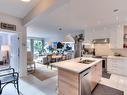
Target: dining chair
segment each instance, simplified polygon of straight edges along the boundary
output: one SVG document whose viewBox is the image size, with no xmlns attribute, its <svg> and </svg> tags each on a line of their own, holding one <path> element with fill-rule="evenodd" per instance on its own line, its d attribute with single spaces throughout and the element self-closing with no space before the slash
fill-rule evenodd
<svg viewBox="0 0 127 95">
<path fill-rule="evenodd" d="M 30 71 L 34 71 L 35 73 L 36 66 L 33 56 L 32 52 L 31 51 L 27 51 L 27 70 Z"/>
</svg>

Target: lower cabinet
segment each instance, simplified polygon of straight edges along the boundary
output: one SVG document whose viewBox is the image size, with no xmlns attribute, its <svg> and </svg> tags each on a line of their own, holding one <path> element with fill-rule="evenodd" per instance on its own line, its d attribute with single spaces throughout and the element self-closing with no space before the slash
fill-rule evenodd
<svg viewBox="0 0 127 95">
<path fill-rule="evenodd" d="M 125 76 L 127 76 L 127 59 L 125 58 L 108 58 L 107 61 L 107 71 L 112 74 L 117 74 Z"/>
<path fill-rule="evenodd" d="M 99 83 L 101 79 L 102 73 L 102 64 L 101 62 L 93 66 L 89 69 L 88 68 L 88 73 L 86 72 L 87 70 L 86 70 L 80 74 L 75 73 L 70 71 L 67 71 L 62 69 L 58 69 L 58 95 L 82 95 L 82 84 L 84 84 L 86 85 L 86 88 L 84 89 L 88 88 L 87 82 L 89 85 L 89 90 L 91 91 L 96 87 L 97 83 Z M 83 75 L 83 76 L 81 79 L 81 75 Z M 86 73 L 84 76 L 84 72 Z M 86 78 L 82 78 L 84 77 L 86 77 Z M 82 82 L 83 79 L 83 83 Z"/>
<path fill-rule="evenodd" d="M 91 68 L 91 91 L 96 87 L 97 83 L 99 83 L 101 79 L 102 75 L 102 64 L 100 63 L 95 65 Z"/>
<path fill-rule="evenodd" d="M 79 75 L 75 73 L 68 71 L 60 69 L 58 71 L 58 93 L 59 91 L 58 95 L 79 95 L 80 91 L 79 93 Z"/>
</svg>

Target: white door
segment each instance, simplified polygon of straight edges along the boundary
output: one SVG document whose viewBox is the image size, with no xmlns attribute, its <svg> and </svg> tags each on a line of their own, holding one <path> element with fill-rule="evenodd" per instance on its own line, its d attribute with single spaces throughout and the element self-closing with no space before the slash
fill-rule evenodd
<svg viewBox="0 0 127 95">
<path fill-rule="evenodd" d="M 19 39 L 18 34 L 12 34 L 10 37 L 10 63 L 11 67 L 15 69 L 15 71 L 17 71 L 18 73 L 19 69 Z"/>
</svg>

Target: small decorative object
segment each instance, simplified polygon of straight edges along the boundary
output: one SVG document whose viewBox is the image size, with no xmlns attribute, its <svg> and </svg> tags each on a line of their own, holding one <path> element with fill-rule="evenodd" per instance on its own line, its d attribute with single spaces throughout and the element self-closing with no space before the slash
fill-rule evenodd
<svg viewBox="0 0 127 95">
<path fill-rule="evenodd" d="M 79 42 L 84 41 L 84 35 L 83 34 L 79 34 L 78 42 L 79 40 Z"/>
<path fill-rule="evenodd" d="M 80 35 L 76 35 L 75 38 L 75 43 L 82 42 L 84 41 L 84 35 L 82 34 L 78 34 Z"/>
</svg>

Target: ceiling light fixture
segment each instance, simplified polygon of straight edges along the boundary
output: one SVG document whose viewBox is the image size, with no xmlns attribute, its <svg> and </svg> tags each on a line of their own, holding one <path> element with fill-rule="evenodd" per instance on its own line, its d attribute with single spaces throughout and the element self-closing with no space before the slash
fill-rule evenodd
<svg viewBox="0 0 127 95">
<path fill-rule="evenodd" d="M 32 0 L 20 0 L 23 2 L 30 2 Z"/>
<path fill-rule="evenodd" d="M 119 9 L 114 9 L 113 12 L 115 13 L 119 12 Z"/>
<path fill-rule="evenodd" d="M 64 38 L 64 41 L 62 42 L 67 43 L 75 43 L 75 41 L 73 37 L 69 34 L 70 35 L 66 35 Z"/>
<path fill-rule="evenodd" d="M 63 30 L 61 29 L 63 28 L 58 28 L 59 31 Z"/>
</svg>

